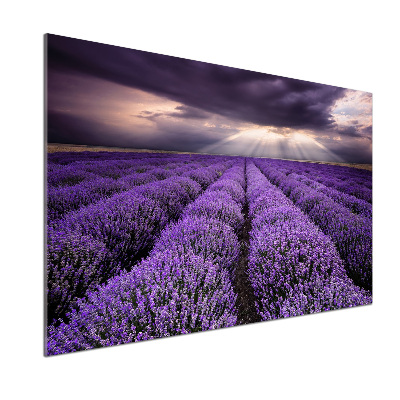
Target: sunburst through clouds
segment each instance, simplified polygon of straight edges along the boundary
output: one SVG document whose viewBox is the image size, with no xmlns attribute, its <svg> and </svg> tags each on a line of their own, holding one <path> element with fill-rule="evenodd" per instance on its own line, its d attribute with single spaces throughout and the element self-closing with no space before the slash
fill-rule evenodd
<svg viewBox="0 0 400 400">
<path fill-rule="evenodd" d="M 224 154 L 305 160 L 370 163 L 372 158 L 372 95 L 368 93 L 188 60 L 61 37 L 48 35 L 48 74 L 48 142 L 68 143 L 183 151 L 216 154 Z"/>
</svg>

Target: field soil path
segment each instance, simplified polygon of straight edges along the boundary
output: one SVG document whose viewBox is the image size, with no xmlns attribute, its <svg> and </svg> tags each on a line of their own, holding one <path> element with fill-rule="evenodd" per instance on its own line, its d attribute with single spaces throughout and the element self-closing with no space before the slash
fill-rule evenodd
<svg viewBox="0 0 400 400">
<path fill-rule="evenodd" d="M 251 222 L 248 216 L 248 204 L 247 199 L 242 211 L 245 221 L 241 231 L 239 234 L 239 239 L 241 248 L 240 257 L 235 272 L 234 283 L 235 290 L 238 296 L 237 302 L 238 320 L 238 325 L 251 323 L 261 321 L 261 319 L 255 307 L 255 297 L 254 292 L 249 280 L 247 271 L 248 267 L 249 239 L 249 233 L 251 229 Z M 247 191 L 247 185 L 246 162 L 245 164 L 245 171 L 246 193 Z"/>
</svg>

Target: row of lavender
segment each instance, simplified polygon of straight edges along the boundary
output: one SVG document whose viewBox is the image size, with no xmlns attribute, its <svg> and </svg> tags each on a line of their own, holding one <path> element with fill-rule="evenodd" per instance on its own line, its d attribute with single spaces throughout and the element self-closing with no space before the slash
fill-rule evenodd
<svg viewBox="0 0 400 400">
<path fill-rule="evenodd" d="M 112 196 L 108 194 L 91 204 L 80 203 L 78 211 L 69 210 L 49 225 L 48 254 L 49 323 L 54 318 L 64 318 L 53 322 L 48 331 L 48 354 L 57 354 L 233 325 L 237 323 L 236 304 L 238 300 L 232 283 L 240 251 L 238 237 L 243 224 L 243 206 L 248 202 L 251 224 L 248 275 L 257 300 L 256 306 L 261 319 L 272 319 L 370 303 L 372 299 L 370 292 L 371 276 L 371 218 L 369 203 L 311 179 L 306 169 L 297 169 L 283 161 L 202 156 L 192 158 L 166 155 L 145 160 L 140 158 L 113 160 L 109 173 L 116 174 L 116 168 L 129 173 L 111 178 L 115 182 L 136 175 L 150 174 L 164 167 L 172 176 L 160 174 L 156 180 L 129 189 L 129 185 Z M 75 157 L 64 164 L 61 158 L 53 170 L 84 168 L 87 173 L 107 173 L 103 166 L 109 161 L 79 160 Z M 73 190 L 84 182 L 55 189 Z M 346 172 L 347 180 L 363 174 Z M 144 168 L 139 171 L 132 172 L 132 168 Z"/>
<path fill-rule="evenodd" d="M 68 167 L 69 171 L 58 174 L 57 179 L 61 175 L 68 178 L 69 182 L 73 182 L 76 179 L 83 179 L 79 183 L 70 185 L 58 186 L 49 186 L 48 191 L 48 223 L 53 223 L 64 216 L 67 213 L 98 201 L 111 195 L 132 189 L 133 187 L 179 175 L 186 176 L 190 176 L 190 171 L 200 168 L 205 165 L 209 165 L 211 162 L 193 162 L 190 164 L 173 159 L 163 167 L 156 163 L 156 165 L 152 164 L 147 160 L 142 160 L 140 166 L 125 168 L 118 167 L 117 171 L 114 165 L 114 172 L 110 172 L 113 168 L 107 169 L 112 161 L 105 162 L 98 166 L 94 165 L 89 167 L 80 165 L 77 167 L 75 163 Z M 101 171 L 105 168 L 106 172 L 114 177 L 106 176 L 101 176 Z"/>
<path fill-rule="evenodd" d="M 269 160 L 270 164 L 280 169 L 287 174 L 294 173 L 307 177 L 328 187 L 372 204 L 372 174 L 370 171 L 347 167 L 319 164 L 297 162 L 282 160 Z"/>
<path fill-rule="evenodd" d="M 81 155 L 79 159 L 75 156 L 74 161 L 67 165 L 51 163 L 48 168 L 47 216 L 49 225 L 61 218 L 67 213 L 85 206 L 117 193 L 128 190 L 136 186 L 178 175 L 190 176 L 190 170 L 197 169 L 217 161 L 208 156 L 192 155 L 179 157 L 168 155 L 155 157 L 135 158 L 131 160 L 115 160 L 114 157 L 118 157 L 118 153 L 107 153 L 109 158 L 101 161 L 87 161 L 88 154 Z M 58 155 L 58 161 L 63 161 L 62 157 Z M 70 157 L 68 153 L 63 157 Z M 220 157 L 219 161 L 224 161 Z"/>
<path fill-rule="evenodd" d="M 161 154 L 145 154 L 129 153 L 123 158 L 119 157 L 118 153 L 108 152 L 110 153 L 103 153 L 102 159 L 93 159 L 90 154 L 77 153 L 71 161 L 71 153 L 58 153 L 57 158 L 51 162 L 52 153 L 48 156 L 47 175 L 48 187 L 65 186 L 93 178 L 99 177 L 110 177 L 116 179 L 126 174 L 137 172 L 145 172 L 148 168 L 155 167 L 160 167 L 169 168 L 169 164 L 178 163 L 186 164 L 199 163 L 206 165 L 215 157 L 204 155 L 199 155 L 191 154 L 187 155 Z M 228 157 L 219 157 L 222 159 Z"/>
<path fill-rule="evenodd" d="M 372 292 L 372 220 L 370 215 L 366 216 L 361 213 L 356 215 L 349 207 L 342 204 L 332 195 L 324 189 L 303 182 L 296 173 L 286 174 L 284 170 L 276 166 L 275 160 L 263 160 L 257 159 L 256 164 L 270 181 L 282 190 L 285 195 L 298 207 L 309 216 L 312 221 L 327 235 L 332 239 L 343 261 L 347 273 L 357 286 L 361 286 L 368 291 Z"/>
<path fill-rule="evenodd" d="M 48 270 L 47 274 L 48 292 L 48 317 L 49 323 L 55 318 L 62 317 L 75 301 L 89 290 L 104 282 L 124 269 L 129 270 L 134 263 L 148 253 L 156 237 L 169 221 L 178 218 L 186 204 L 194 200 L 204 188 L 217 179 L 223 171 L 231 165 L 233 161 L 220 161 L 209 166 L 193 170 L 188 166 L 186 177 L 176 176 L 140 186 L 95 203 L 68 214 L 63 218 L 48 226 Z"/>
<path fill-rule="evenodd" d="M 184 164 L 188 162 L 183 159 L 169 156 L 162 158 L 148 158 L 128 160 L 115 160 L 112 158 L 101 161 L 89 161 L 84 158 L 78 161 L 72 162 L 67 165 L 57 164 L 48 164 L 47 175 L 48 187 L 62 187 L 94 179 L 101 177 L 118 179 L 123 176 L 135 173 L 145 172 L 150 168 L 160 167 L 169 168 L 169 164 L 178 163 Z"/>
<path fill-rule="evenodd" d="M 260 172 L 253 162 L 248 161 L 247 174 L 248 187 L 249 215 L 252 221 L 252 228 L 250 232 L 250 247 L 248 267 L 249 278 L 257 300 L 256 304 L 257 310 L 263 320 L 293 316 L 371 303 L 372 299 L 369 293 L 355 285 L 347 275 L 341 259 L 330 238 L 322 233 L 305 214 Z"/>
<path fill-rule="evenodd" d="M 159 159 L 167 157 L 203 157 L 202 155 L 194 154 L 190 155 L 167 153 L 136 152 L 119 152 L 111 151 L 113 152 L 103 151 L 98 152 L 88 151 L 84 151 L 82 152 L 61 152 L 49 153 L 47 156 L 49 165 L 52 164 L 67 165 L 74 162 L 87 161 L 107 161 L 111 159 L 116 160 L 126 160 Z"/>
<path fill-rule="evenodd" d="M 350 194 L 340 191 L 340 185 L 334 183 L 335 181 L 331 178 L 326 177 L 322 171 L 314 174 L 310 173 L 309 168 L 301 163 L 296 167 L 292 162 L 286 162 L 291 164 L 286 164 L 282 161 L 278 162 L 270 160 L 268 164 L 280 172 L 291 178 L 295 179 L 317 191 L 326 195 L 336 202 L 339 203 L 350 210 L 353 214 L 359 214 L 372 219 L 372 190 L 368 189 L 364 186 L 362 192 L 358 191 L 358 193 L 362 193 L 364 197 L 368 199 L 367 201 Z M 348 185 L 350 181 L 346 180 L 346 185 Z M 323 181 L 330 186 L 323 185 Z M 339 172 L 335 170 L 335 175 Z"/>
<path fill-rule="evenodd" d="M 131 271 L 123 273 L 88 293 L 86 299 L 78 300 L 76 309 L 68 314 L 69 323 L 49 327 L 48 351 L 50 355 L 153 338 L 235 325 L 237 319 L 235 306 L 236 298 L 231 282 L 239 252 L 239 243 L 237 234 L 243 223 L 241 209 L 245 199 L 244 161 L 240 160 L 228 170 L 199 197 L 192 203 L 186 206 L 179 221 L 168 226 L 156 241 L 148 258 L 133 267 Z"/>
</svg>

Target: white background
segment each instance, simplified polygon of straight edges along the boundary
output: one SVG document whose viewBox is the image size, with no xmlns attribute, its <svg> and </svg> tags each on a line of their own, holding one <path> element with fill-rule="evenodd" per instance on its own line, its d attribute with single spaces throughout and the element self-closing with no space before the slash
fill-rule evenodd
<svg viewBox="0 0 400 400">
<path fill-rule="evenodd" d="M 19 1 L 2 7 L 1 42 L 1 87 L 2 117 L 1 136 L 2 207 L 1 318 L 1 393 L 4 399 L 47 399 L 198 398 L 357 399 L 399 399 L 399 389 L 395 382 L 399 375 L 399 248 L 399 102 L 398 15 L 393 2 L 343 1 L 220 2 L 160 1 L 79 1 Z M 43 357 L 43 251 L 42 246 L 43 216 L 43 36 L 46 32 L 192 59 L 372 92 L 374 105 L 374 304 L 370 306 L 228 329 L 49 358 Z"/>
</svg>

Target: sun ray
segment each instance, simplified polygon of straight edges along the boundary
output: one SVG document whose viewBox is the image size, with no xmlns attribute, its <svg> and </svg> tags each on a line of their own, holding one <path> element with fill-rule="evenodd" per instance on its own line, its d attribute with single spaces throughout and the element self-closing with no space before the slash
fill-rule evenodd
<svg viewBox="0 0 400 400">
<path fill-rule="evenodd" d="M 280 158 L 304 160 L 326 160 L 340 162 L 344 160 L 341 157 L 331 151 L 325 146 L 308 134 L 296 131 L 283 134 L 262 127 L 252 128 L 248 129 L 244 129 L 227 137 L 209 145 L 203 147 L 200 151 L 206 153 L 217 153 L 221 154 L 226 153 L 257 157 L 263 157 Z"/>
</svg>

